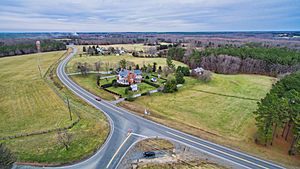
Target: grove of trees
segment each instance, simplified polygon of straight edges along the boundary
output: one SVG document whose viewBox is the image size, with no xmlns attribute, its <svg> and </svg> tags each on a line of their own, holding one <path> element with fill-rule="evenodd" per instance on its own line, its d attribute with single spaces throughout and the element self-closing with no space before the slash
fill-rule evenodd
<svg viewBox="0 0 300 169">
<path fill-rule="evenodd" d="M 285 76 L 283 79 L 274 84 L 272 88 L 268 94 L 258 104 L 258 109 L 254 113 L 256 116 L 257 125 L 258 129 L 256 140 L 257 144 L 258 143 L 264 144 L 266 146 L 273 145 L 274 139 L 278 137 L 281 137 L 287 141 L 291 138 L 291 144 L 288 153 L 292 155 L 300 151 L 300 72 Z"/>
<path fill-rule="evenodd" d="M 36 53 L 37 51 L 35 41 L 31 41 L 33 42 L 19 43 L 7 45 L 0 45 L 0 57 L 12 56 L 17 55 L 27 54 Z M 53 51 L 64 50 L 66 49 L 66 45 L 62 42 L 53 40 L 41 40 L 41 52 L 46 52 Z"/>
</svg>

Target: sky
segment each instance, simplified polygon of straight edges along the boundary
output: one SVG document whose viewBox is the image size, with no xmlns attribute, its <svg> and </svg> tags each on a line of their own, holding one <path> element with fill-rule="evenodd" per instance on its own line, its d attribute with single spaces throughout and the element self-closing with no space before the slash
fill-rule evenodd
<svg viewBox="0 0 300 169">
<path fill-rule="evenodd" d="M 192 32 L 215 31 L 300 31 L 300 0 L 0 0 L 0 32 Z"/>
</svg>

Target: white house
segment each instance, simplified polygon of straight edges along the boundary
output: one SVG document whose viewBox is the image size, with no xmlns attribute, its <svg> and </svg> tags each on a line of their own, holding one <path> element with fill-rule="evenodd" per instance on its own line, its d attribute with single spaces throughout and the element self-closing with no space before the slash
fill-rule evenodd
<svg viewBox="0 0 300 169">
<path fill-rule="evenodd" d="M 122 69 L 119 73 L 117 77 L 117 83 L 124 85 L 129 85 L 139 83 L 141 83 L 142 79 L 142 72 L 143 71 L 139 70 L 130 71 L 126 69 Z"/>
</svg>

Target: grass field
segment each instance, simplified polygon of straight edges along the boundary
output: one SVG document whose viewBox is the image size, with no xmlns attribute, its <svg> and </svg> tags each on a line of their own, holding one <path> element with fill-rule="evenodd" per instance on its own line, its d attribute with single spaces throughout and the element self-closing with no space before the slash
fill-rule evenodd
<svg viewBox="0 0 300 169">
<path fill-rule="evenodd" d="M 38 64 L 40 64 L 42 75 L 46 72 L 49 66 L 54 62 L 61 57 L 64 52 L 49 52 L 51 53 L 36 54 L 3 58 L 0 61 L 0 69 L 1 73 L 0 78 L 1 91 L 0 96 L 0 122 L 0 136 L 6 136 L 26 132 L 34 132 L 32 131 L 61 127 L 71 123 L 68 111 L 63 101 L 56 95 L 40 76 L 38 69 Z"/>
<path fill-rule="evenodd" d="M 114 69 L 118 67 L 119 67 L 119 61 L 123 59 L 125 59 L 128 61 L 133 62 L 141 67 L 144 65 L 153 64 L 153 62 L 156 62 L 158 66 L 162 66 L 162 67 L 166 65 L 166 58 L 145 58 L 135 57 L 128 55 L 124 55 L 118 56 L 114 55 L 100 56 L 85 56 L 79 57 L 79 55 L 77 55 L 68 63 L 67 68 L 67 69 L 69 73 L 73 73 L 77 71 L 76 68 L 76 63 L 80 62 L 83 63 L 87 62 L 93 66 L 94 66 L 94 63 L 100 61 L 103 63 L 109 63 L 110 66 L 109 67 Z M 173 61 L 173 63 L 177 66 L 184 66 L 186 65 L 182 63 L 177 61 Z M 103 65 L 99 68 L 103 71 L 105 71 L 105 66 Z"/>
<path fill-rule="evenodd" d="M 171 94 L 167 94 L 159 93 L 149 97 L 143 97 L 139 98 L 134 102 L 128 102 L 122 103 L 127 106 L 142 109 L 147 108 L 153 115 L 162 119 L 179 122 L 192 127 L 197 128 L 226 137 L 231 137 L 237 139 L 245 139 L 251 137 L 255 131 L 253 114 L 252 113 L 256 108 L 256 101 L 250 100 L 249 99 L 261 99 L 271 87 L 271 85 L 274 81 L 274 79 L 266 76 L 242 75 L 224 75 L 214 74 L 213 79 L 210 83 L 202 83 L 192 78 L 187 77 L 184 85 L 177 93 Z M 223 95 L 229 95 L 234 97 L 228 97 Z"/>
<path fill-rule="evenodd" d="M 0 123 L 0 136 L 12 135 L 18 133 L 50 129 L 52 128 L 63 127 L 72 122 L 69 119 L 69 113 L 63 101 L 51 88 L 55 89 L 55 85 L 48 78 L 49 85 L 44 81 L 40 77 L 37 65 L 38 57 L 43 75 L 52 63 L 58 60 L 64 52 L 51 52 L 47 53 L 19 56 L 7 58 L 2 58 L 0 63 L 2 72 L 1 77 L 1 87 L 6 90 L 1 90 L 1 95 L 0 116 L 2 123 Z M 15 153 L 19 162 L 43 163 L 58 164 L 68 163 L 79 160 L 90 155 L 103 144 L 108 134 L 109 126 L 103 114 L 90 106 L 78 98 L 65 88 L 57 92 L 63 95 L 68 95 L 71 105 L 72 112 L 77 112 L 82 119 L 75 126 L 67 131 L 71 136 L 70 150 L 67 150 L 57 142 L 57 133 L 53 132 L 45 134 L 1 141 L 3 143 Z M 53 81 L 61 84 L 55 75 Z M 51 69 L 55 72 L 56 66 Z M 76 119 L 75 113 L 72 120 Z"/>
</svg>

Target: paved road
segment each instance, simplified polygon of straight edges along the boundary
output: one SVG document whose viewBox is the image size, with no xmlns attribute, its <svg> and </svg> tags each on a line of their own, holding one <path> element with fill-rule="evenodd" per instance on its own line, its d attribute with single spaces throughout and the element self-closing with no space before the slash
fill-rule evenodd
<svg viewBox="0 0 300 169">
<path fill-rule="evenodd" d="M 198 150 L 209 154 L 235 164 L 240 168 L 272 168 L 277 169 L 282 167 L 276 164 L 251 156 L 244 153 L 227 148 L 216 144 L 167 127 L 157 123 L 148 120 L 134 114 L 109 102 L 104 100 L 100 102 L 95 100 L 95 96 L 73 82 L 68 76 L 65 71 L 65 67 L 68 62 L 78 50 L 74 48 L 73 52 L 60 63 L 57 69 L 57 75 L 64 85 L 88 103 L 105 113 L 109 121 L 111 127 L 110 135 L 100 150 L 91 157 L 83 161 L 73 165 L 58 167 L 55 168 L 68 169 L 107 169 L 105 168 L 113 169 L 117 168 L 123 156 L 131 145 L 143 137 L 156 137 L 154 136 L 168 138 L 186 145 Z M 132 129 L 132 133 L 128 134 L 128 129 Z M 27 167 L 29 166 L 23 166 L 22 168 Z"/>
</svg>

